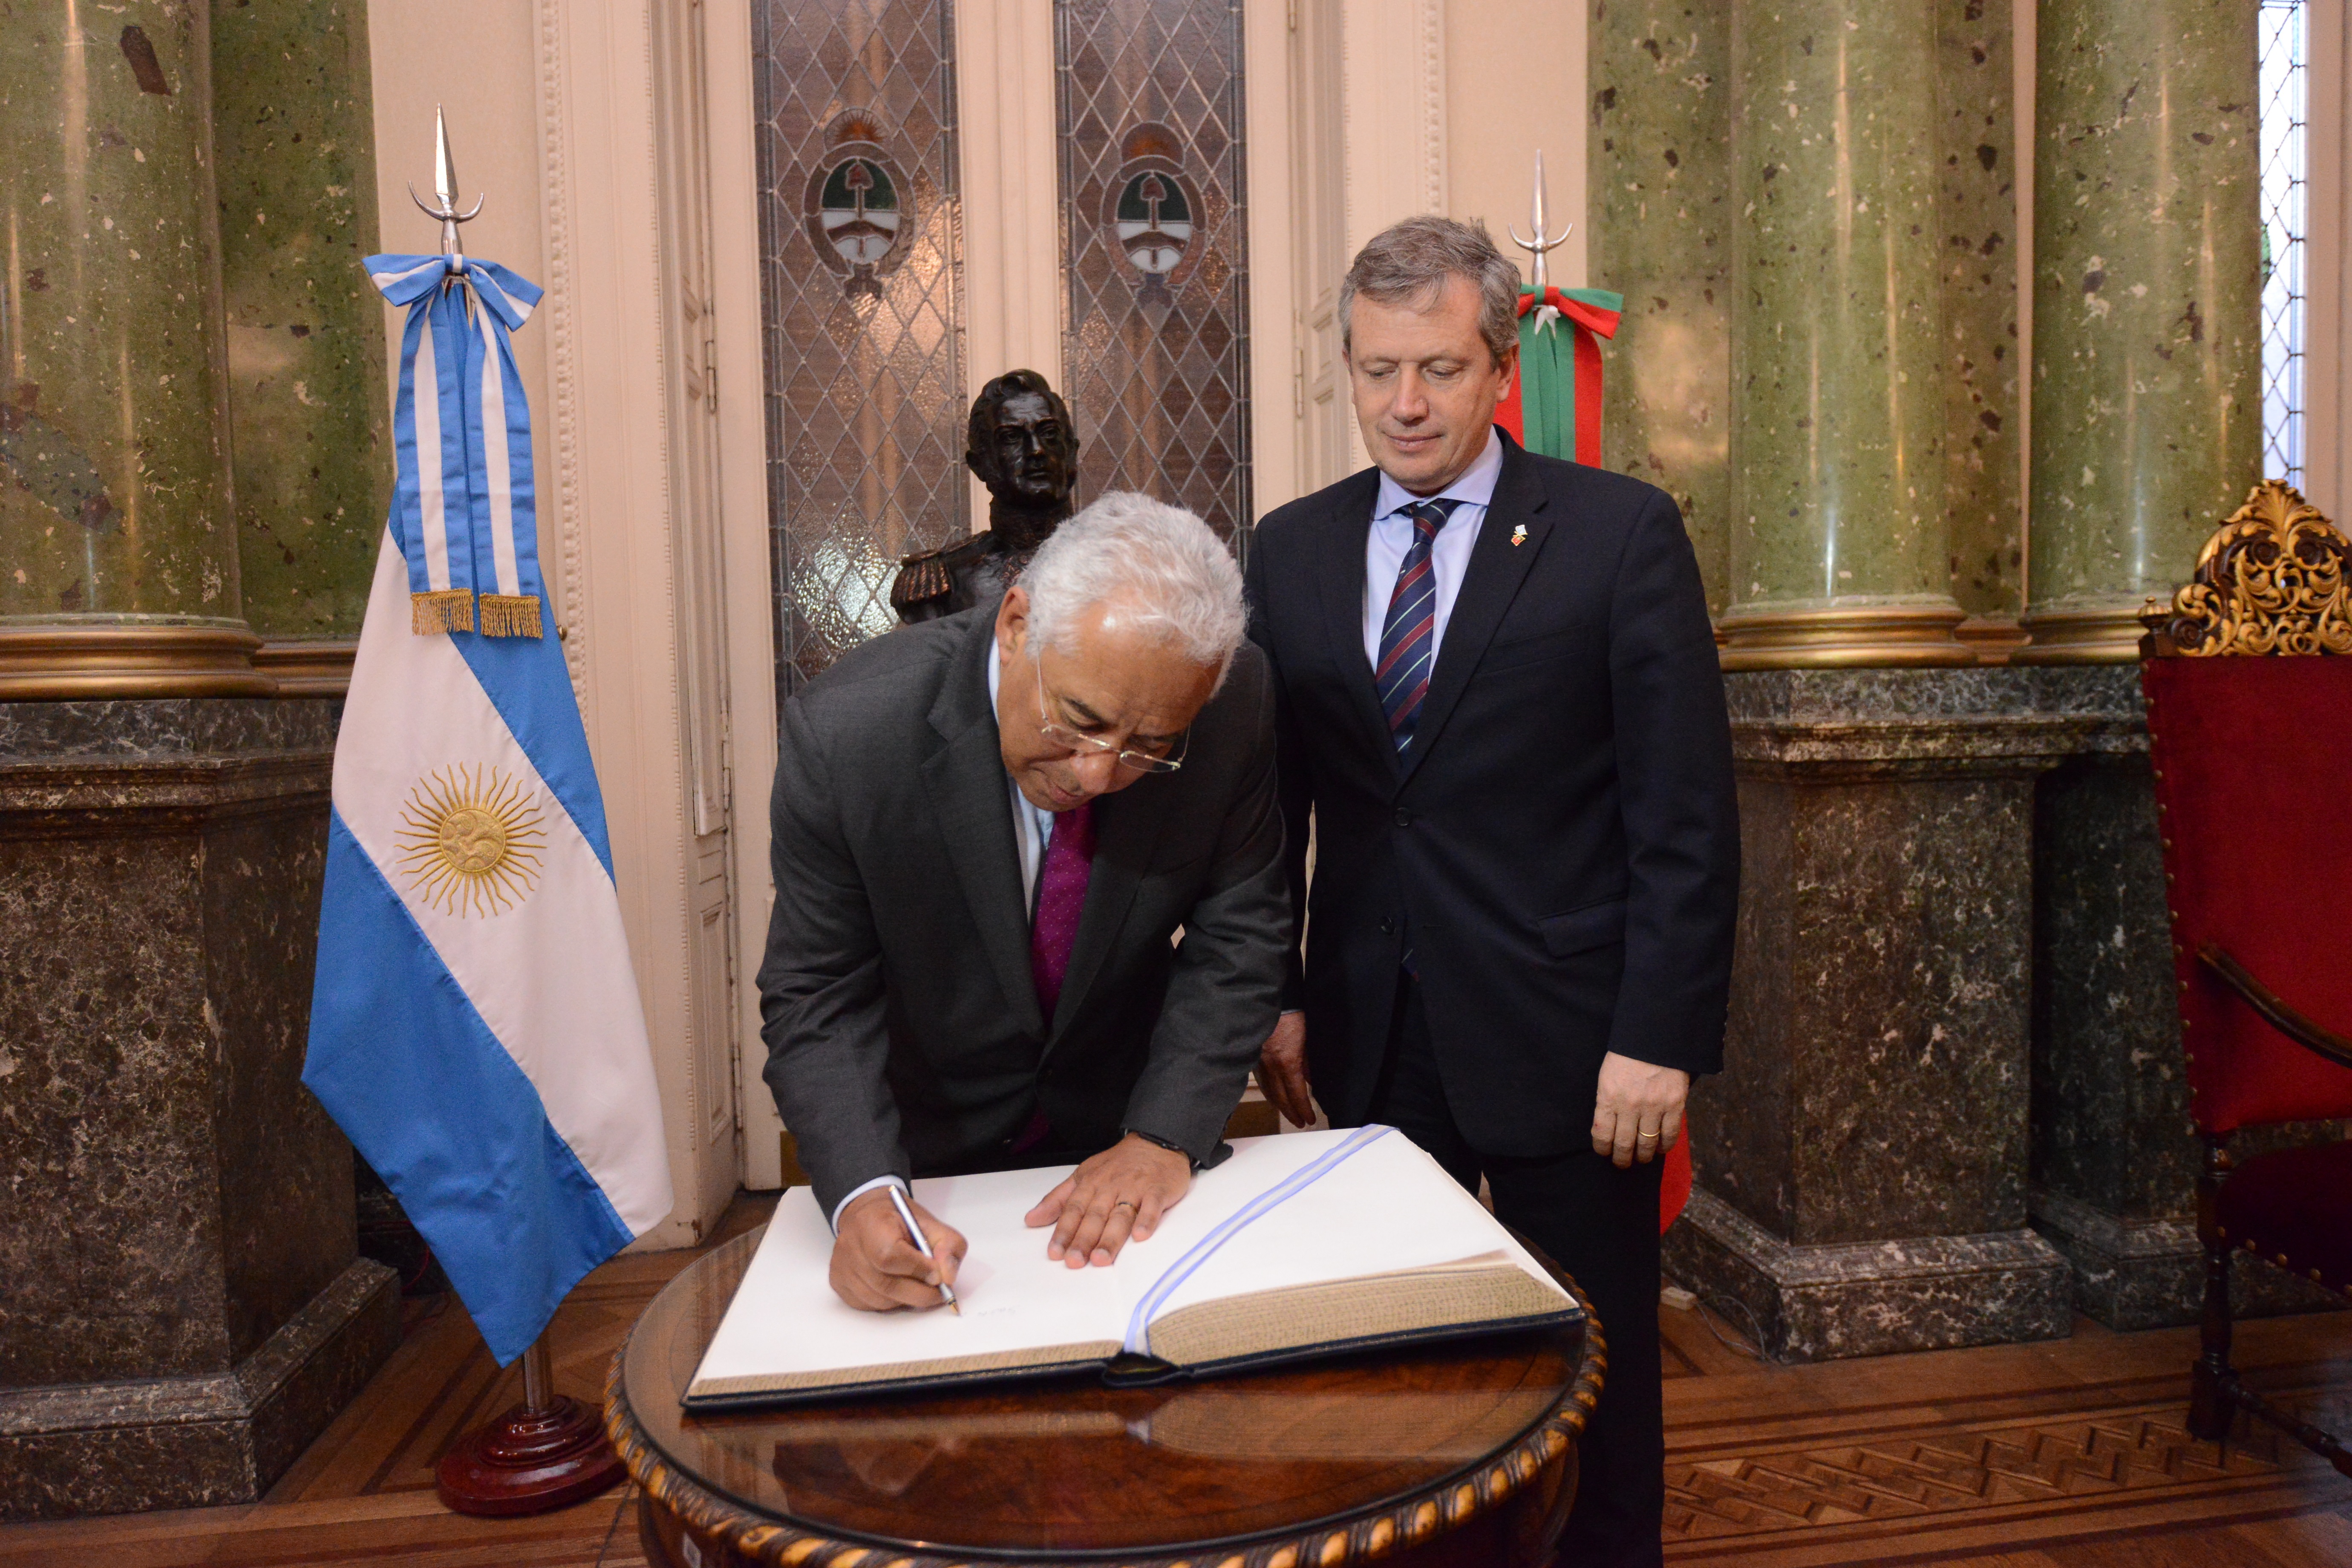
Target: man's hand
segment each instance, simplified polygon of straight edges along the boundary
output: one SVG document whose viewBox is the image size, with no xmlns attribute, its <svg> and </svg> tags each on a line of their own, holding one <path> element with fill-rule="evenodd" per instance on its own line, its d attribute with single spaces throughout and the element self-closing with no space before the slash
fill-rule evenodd
<svg viewBox="0 0 2352 1568">
<path fill-rule="evenodd" d="M 1050 1258 L 1066 1261 L 1071 1268 L 1110 1265 L 1128 1240 L 1144 1240 L 1154 1231 L 1164 1211 L 1178 1203 L 1189 1189 L 1192 1167 L 1186 1155 L 1162 1148 L 1131 1132 L 1117 1144 L 1087 1161 L 1053 1190 L 1024 1217 L 1028 1227 L 1055 1226 L 1046 1250 Z"/>
<path fill-rule="evenodd" d="M 1258 1076 L 1261 1090 L 1281 1115 L 1294 1126 L 1306 1127 L 1313 1123 L 1315 1117 L 1306 1058 L 1306 1030 L 1303 1012 L 1288 1012 L 1282 1014 L 1273 1032 L 1262 1047 Z"/>
<path fill-rule="evenodd" d="M 1690 1079 L 1685 1071 L 1645 1063 L 1612 1052 L 1605 1056 L 1600 1071 L 1591 1135 L 1594 1152 L 1610 1157 L 1620 1169 L 1654 1160 L 1678 1142 Z"/>
<path fill-rule="evenodd" d="M 831 1258 L 829 1280 L 837 1296 L 854 1308 L 878 1312 L 903 1308 L 928 1309 L 944 1304 L 938 1287 L 943 1280 L 951 1286 L 968 1246 L 965 1238 L 909 1199 L 909 1205 L 938 1261 L 927 1260 L 911 1242 L 887 1191 L 878 1188 L 860 1195 L 843 1211 Z"/>
</svg>

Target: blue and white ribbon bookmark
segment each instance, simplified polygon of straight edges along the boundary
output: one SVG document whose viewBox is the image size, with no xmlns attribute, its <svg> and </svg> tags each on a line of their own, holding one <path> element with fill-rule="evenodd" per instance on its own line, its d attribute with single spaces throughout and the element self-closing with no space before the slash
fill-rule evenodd
<svg viewBox="0 0 2352 1568">
<path fill-rule="evenodd" d="M 1239 1232 L 1308 1186 L 1368 1145 L 1395 1130 L 1388 1125 L 1371 1124 L 1360 1128 L 1346 1140 L 1238 1209 L 1176 1259 L 1135 1305 L 1123 1345 L 1126 1353 L 1150 1355 L 1150 1326 L 1162 1306 L 1203 1264 Z"/>
</svg>

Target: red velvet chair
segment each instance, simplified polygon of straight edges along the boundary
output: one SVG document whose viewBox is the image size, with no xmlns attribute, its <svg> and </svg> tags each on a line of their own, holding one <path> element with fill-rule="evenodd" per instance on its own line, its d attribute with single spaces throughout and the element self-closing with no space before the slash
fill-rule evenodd
<svg viewBox="0 0 2352 1568">
<path fill-rule="evenodd" d="M 2168 612 L 2150 616 L 2142 665 L 2191 1110 L 2207 1152 L 2200 1183 L 2199 1227 L 2208 1260 L 2201 1355 L 2192 1373 L 2191 1434 L 2218 1441 L 2240 1409 L 2281 1428 L 2352 1476 L 2352 1450 L 2249 1390 L 2231 1365 L 2231 1260 L 2241 1249 L 2337 1292 L 2352 1296 L 2352 1142 L 2289 1149 L 2232 1161 L 2227 1145 L 2237 1130 L 2259 1124 L 2352 1117 L 2352 656 L 2347 540 L 2290 488 L 2270 480 L 2205 545 L 2193 580 Z"/>
</svg>

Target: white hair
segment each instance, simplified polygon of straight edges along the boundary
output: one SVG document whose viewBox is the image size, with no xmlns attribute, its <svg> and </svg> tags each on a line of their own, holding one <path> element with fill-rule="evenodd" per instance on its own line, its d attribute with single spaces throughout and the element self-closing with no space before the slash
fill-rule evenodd
<svg viewBox="0 0 2352 1568">
<path fill-rule="evenodd" d="M 1195 514 L 1133 491 L 1106 493 L 1056 529 L 1016 579 L 1029 598 L 1030 636 L 1065 654 L 1074 652 L 1075 623 L 1087 608 L 1116 604 L 1120 626 L 1142 630 L 1172 646 L 1190 662 L 1216 668 L 1220 686 L 1246 630 L 1242 576 L 1231 552 Z"/>
</svg>

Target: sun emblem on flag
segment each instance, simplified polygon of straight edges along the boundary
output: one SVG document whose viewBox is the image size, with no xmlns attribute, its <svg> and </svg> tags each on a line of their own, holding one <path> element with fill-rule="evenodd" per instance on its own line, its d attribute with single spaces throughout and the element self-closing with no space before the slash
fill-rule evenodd
<svg viewBox="0 0 2352 1568">
<path fill-rule="evenodd" d="M 397 831 L 401 870 L 411 889 L 428 904 L 455 915 L 488 917 L 512 910 L 536 887 L 546 837 L 532 791 L 495 767 L 460 765 L 436 771 L 416 783 L 403 807 L 403 826 Z"/>
</svg>

